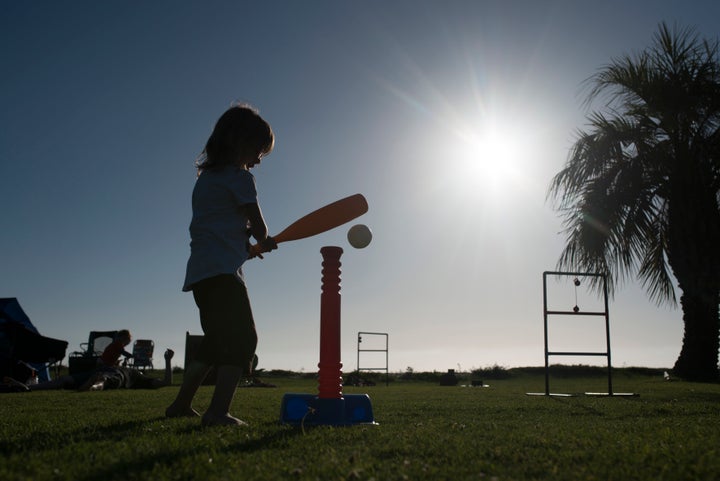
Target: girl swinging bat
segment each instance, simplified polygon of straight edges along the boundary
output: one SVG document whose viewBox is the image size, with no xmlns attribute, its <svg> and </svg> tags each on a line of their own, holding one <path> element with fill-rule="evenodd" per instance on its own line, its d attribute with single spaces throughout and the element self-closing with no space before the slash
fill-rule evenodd
<svg viewBox="0 0 720 481">
<path fill-rule="evenodd" d="M 201 418 L 202 425 L 247 425 L 243 421 L 231 415 L 229 409 L 238 382 L 243 375 L 250 375 L 257 342 L 257 335 L 241 265 L 249 258 L 248 248 L 251 235 L 259 244 L 255 252 L 259 255 L 277 248 L 277 243 L 268 234 L 268 229 L 260 208 L 254 177 L 249 171 L 261 162 L 274 148 L 274 135 L 270 125 L 252 108 L 246 105 L 230 107 L 218 120 L 197 163 L 198 175 L 192 195 L 192 220 L 190 225 L 191 247 L 183 290 L 192 292 L 199 311 L 201 325 L 204 335 L 196 357 L 186 368 L 184 379 L 176 399 L 165 411 L 167 417 L 201 416 L 192 406 L 194 396 L 213 365 L 217 368 L 217 380 L 210 406 Z"/>
</svg>

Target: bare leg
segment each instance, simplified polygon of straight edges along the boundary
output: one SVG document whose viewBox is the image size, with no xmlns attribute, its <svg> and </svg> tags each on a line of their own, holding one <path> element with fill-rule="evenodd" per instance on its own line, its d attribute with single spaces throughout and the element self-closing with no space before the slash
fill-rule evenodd
<svg viewBox="0 0 720 481">
<path fill-rule="evenodd" d="M 175 400 L 167 409 L 165 413 L 166 417 L 188 417 L 199 416 L 199 413 L 192 408 L 192 403 L 194 396 L 208 373 L 211 367 L 207 364 L 197 361 L 192 361 L 186 369 L 182 384 Z"/>
<path fill-rule="evenodd" d="M 243 373 L 243 368 L 239 366 L 224 365 L 219 367 L 216 385 L 210 406 L 202 419 L 202 424 L 206 426 L 219 425 L 248 425 L 243 421 L 234 417 L 229 414 L 229 408 L 233 398 L 238 383 Z"/>
</svg>

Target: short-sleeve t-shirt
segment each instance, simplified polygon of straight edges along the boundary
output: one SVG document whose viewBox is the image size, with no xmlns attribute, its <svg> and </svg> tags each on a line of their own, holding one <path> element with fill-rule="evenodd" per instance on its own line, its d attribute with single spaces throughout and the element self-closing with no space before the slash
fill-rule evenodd
<svg viewBox="0 0 720 481">
<path fill-rule="evenodd" d="M 195 283 L 208 278 L 223 274 L 233 274 L 244 282 L 241 266 L 247 258 L 248 222 L 243 206 L 257 202 L 257 193 L 254 176 L 248 171 L 234 166 L 229 166 L 221 168 L 203 171 L 196 181 L 192 196 L 192 220 L 190 225 L 191 253 L 188 261 L 183 291 L 190 291 Z"/>
</svg>

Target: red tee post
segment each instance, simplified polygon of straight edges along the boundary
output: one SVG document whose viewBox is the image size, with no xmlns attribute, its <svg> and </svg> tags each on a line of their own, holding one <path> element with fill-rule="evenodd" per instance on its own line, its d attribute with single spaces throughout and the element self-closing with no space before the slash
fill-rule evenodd
<svg viewBox="0 0 720 481">
<path fill-rule="evenodd" d="M 348 425 L 357 424 L 378 425 L 374 420 L 371 402 L 368 394 L 353 394 L 343 395 L 342 386 L 340 298 L 340 258 L 343 252 L 341 247 L 327 246 L 320 249 L 323 259 L 320 319 L 320 360 L 318 364 L 319 395 L 287 393 L 283 397 L 281 408 L 281 422 L 299 425 Z"/>
<path fill-rule="evenodd" d="M 342 248 L 333 246 L 325 246 L 320 251 L 323 258 L 321 305 L 320 314 L 320 360 L 318 365 L 319 371 L 319 399 L 342 399 L 342 370 L 340 340 L 341 340 L 340 315 L 341 311 L 340 282 L 340 258 L 343 252 Z"/>
</svg>

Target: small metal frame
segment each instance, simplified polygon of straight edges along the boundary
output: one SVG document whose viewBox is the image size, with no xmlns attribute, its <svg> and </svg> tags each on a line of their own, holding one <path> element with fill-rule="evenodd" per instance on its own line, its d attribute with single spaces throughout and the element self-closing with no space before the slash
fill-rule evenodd
<svg viewBox="0 0 720 481">
<path fill-rule="evenodd" d="M 386 377 L 386 386 L 389 386 L 389 370 L 388 368 L 389 364 L 388 360 L 389 346 L 389 337 L 388 333 L 364 332 L 358 332 L 357 345 L 357 369 L 358 373 L 361 371 L 385 371 Z M 361 352 L 385 352 L 385 367 L 361 367 L 360 362 Z M 363 335 L 380 336 L 385 336 L 385 349 L 361 349 L 362 337 Z"/>
<path fill-rule="evenodd" d="M 586 392 L 585 395 L 592 396 L 633 396 L 633 393 L 613 393 L 610 336 L 609 313 L 607 281 L 605 274 L 591 273 L 544 271 L 543 276 L 543 294 L 545 373 L 545 393 L 526 393 L 530 395 L 561 396 L 570 396 L 569 394 L 551 393 L 549 382 L 549 356 L 597 356 L 606 357 L 607 363 L 608 393 L 594 393 Z M 548 339 L 548 317 L 551 315 L 592 316 L 602 316 L 605 320 L 606 344 L 606 352 L 600 352 L 550 351 Z M 554 310 L 548 310 L 547 287 L 547 276 L 584 277 L 590 277 L 601 278 L 604 304 L 604 310 L 583 312 L 576 306 L 572 311 Z"/>
</svg>

